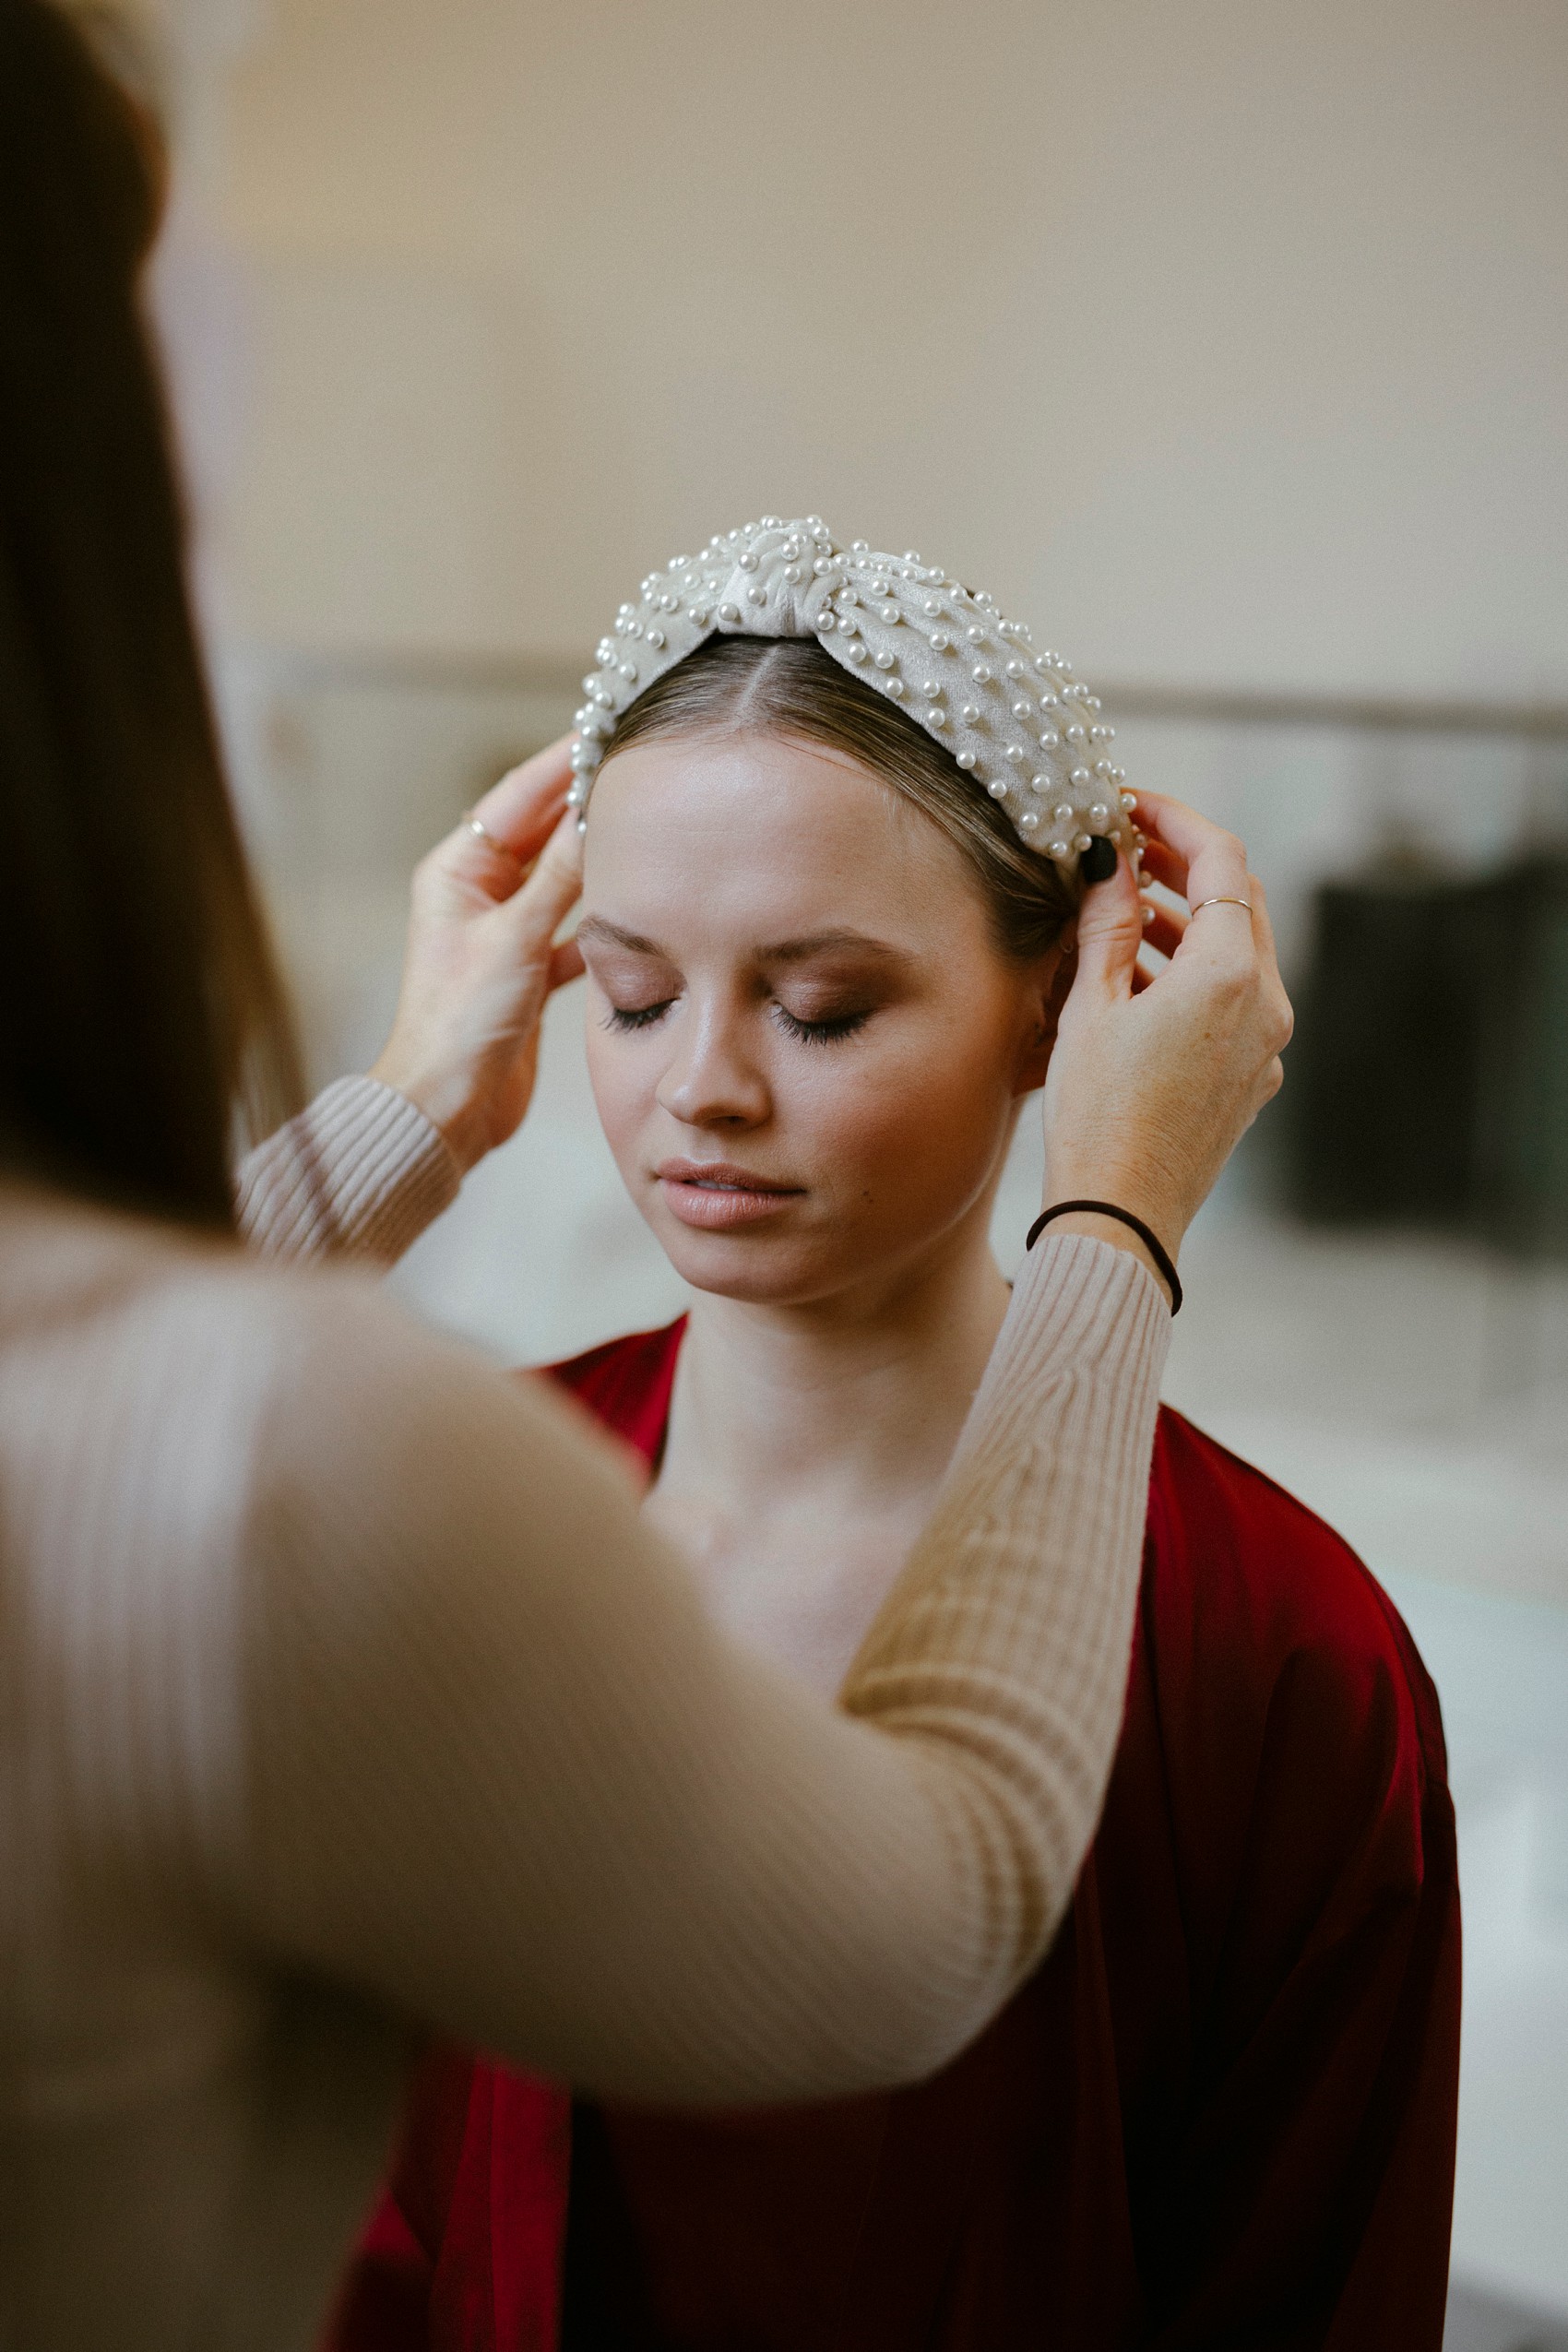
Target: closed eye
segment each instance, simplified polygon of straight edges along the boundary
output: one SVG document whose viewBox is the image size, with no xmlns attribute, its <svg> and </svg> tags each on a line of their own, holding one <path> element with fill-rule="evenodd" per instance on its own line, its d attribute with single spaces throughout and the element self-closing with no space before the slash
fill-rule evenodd
<svg viewBox="0 0 1568 2352">
<path fill-rule="evenodd" d="M 639 1007 L 612 1007 L 601 1026 L 608 1030 L 624 1033 L 647 1028 L 659 1021 L 675 1000 L 671 998 Z"/>
<path fill-rule="evenodd" d="M 772 1009 L 776 1018 L 788 1035 L 802 1040 L 823 1044 L 834 1043 L 848 1038 L 863 1027 L 870 1017 L 870 1007 L 817 1021 L 803 1020 L 789 1012 L 785 1006 L 776 1002 Z"/>
</svg>

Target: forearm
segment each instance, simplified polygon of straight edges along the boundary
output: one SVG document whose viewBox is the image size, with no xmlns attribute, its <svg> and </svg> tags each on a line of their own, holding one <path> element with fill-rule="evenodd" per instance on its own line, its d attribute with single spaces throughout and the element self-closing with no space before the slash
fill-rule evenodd
<svg viewBox="0 0 1568 2352">
<path fill-rule="evenodd" d="M 323 1090 L 304 1111 L 251 1152 L 240 1166 L 236 1182 L 237 1220 L 243 1236 L 262 1254 L 297 1259 L 345 1256 L 391 1265 L 456 1197 L 460 1180 L 456 1161 L 438 1131 L 420 1110 L 394 1089 L 370 1077 L 342 1078 Z"/>
<path fill-rule="evenodd" d="M 268 1942 L 520 2061 L 622 2096 L 721 2102 L 830 2095 L 929 2072 L 980 2028 L 1050 1940 L 1091 1835 L 1119 1723 L 1166 1308 L 1152 1280 L 1125 1255 L 1067 1241 L 1027 1275 L 935 1521 L 869 1640 L 848 1689 L 852 1716 L 826 1710 L 715 1633 L 679 1568 L 636 1520 L 630 1492 L 578 1423 L 540 1396 L 517 1396 L 456 1351 L 380 1324 L 353 1337 L 362 1308 L 339 1308 L 329 1359 L 290 1384 L 289 1492 L 255 1645 L 261 1848 L 246 1891 Z"/>
</svg>

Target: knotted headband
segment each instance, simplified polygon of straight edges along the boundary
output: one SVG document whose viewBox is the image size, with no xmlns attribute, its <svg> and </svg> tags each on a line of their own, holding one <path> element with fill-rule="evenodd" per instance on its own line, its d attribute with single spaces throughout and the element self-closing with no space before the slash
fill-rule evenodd
<svg viewBox="0 0 1568 2352">
<path fill-rule="evenodd" d="M 643 691 L 715 634 L 815 640 L 843 666 L 918 719 L 1007 814 L 1024 842 L 1072 874 L 1098 839 L 1138 850 L 1123 770 L 1109 756 L 1114 731 L 1100 720 L 1100 704 L 1055 652 L 1034 653 L 1028 628 L 1003 617 L 990 595 L 970 590 L 911 553 L 900 558 L 873 552 L 863 540 L 842 550 L 817 517 L 790 522 L 772 517 L 713 538 L 700 555 L 678 557 L 642 582 L 639 601 L 624 603 L 597 651 L 599 667 L 584 680 L 586 705 L 577 712 L 572 802 L 581 812 L 616 721 Z M 1108 850 L 1091 857 L 1088 875 L 1111 869 Z"/>
</svg>

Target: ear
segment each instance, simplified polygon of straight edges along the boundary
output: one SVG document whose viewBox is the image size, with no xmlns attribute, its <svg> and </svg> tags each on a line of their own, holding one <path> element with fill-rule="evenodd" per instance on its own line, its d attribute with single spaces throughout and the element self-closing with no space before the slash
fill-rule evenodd
<svg viewBox="0 0 1568 2352">
<path fill-rule="evenodd" d="M 1075 927 L 1070 925 L 1060 942 L 1036 966 L 1024 999 L 1027 1020 L 1014 1082 L 1015 1095 L 1020 1097 L 1042 1087 L 1056 1039 L 1058 1022 L 1071 987 L 1075 966 Z"/>
</svg>

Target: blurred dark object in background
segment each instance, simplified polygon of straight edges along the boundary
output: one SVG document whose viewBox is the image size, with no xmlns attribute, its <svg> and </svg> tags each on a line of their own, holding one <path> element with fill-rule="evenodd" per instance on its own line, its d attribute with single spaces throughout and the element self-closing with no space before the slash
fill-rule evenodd
<svg viewBox="0 0 1568 2352">
<path fill-rule="evenodd" d="M 1537 855 L 1481 879 L 1399 866 L 1320 888 L 1314 900 L 1309 964 L 1298 995 L 1299 1028 L 1290 1054 L 1285 1129 L 1288 1200 L 1309 1222 L 1411 1227 L 1466 1234 L 1527 1255 L 1568 1255 L 1568 854 Z"/>
</svg>

